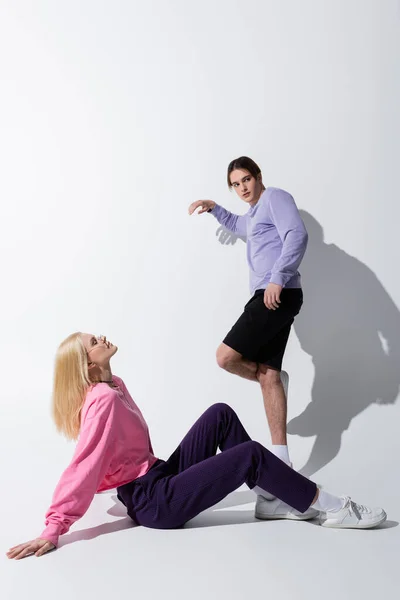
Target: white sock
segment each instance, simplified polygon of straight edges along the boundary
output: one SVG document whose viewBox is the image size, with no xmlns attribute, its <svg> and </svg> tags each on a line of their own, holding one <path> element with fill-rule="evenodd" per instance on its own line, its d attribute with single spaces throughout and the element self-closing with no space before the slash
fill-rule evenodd
<svg viewBox="0 0 400 600">
<path fill-rule="evenodd" d="M 273 445 L 271 450 L 273 454 L 279 458 L 289 466 L 291 466 L 288 450 L 288 445 Z M 258 486 L 255 486 L 252 491 L 258 495 L 262 496 L 268 500 L 272 500 L 276 498 L 276 496 L 272 495 L 268 491 L 264 490 Z"/>
<path fill-rule="evenodd" d="M 288 446 L 286 445 L 272 445 L 271 451 L 273 454 L 279 458 L 288 465 L 291 466 L 291 463 L 288 450 Z"/>
<path fill-rule="evenodd" d="M 333 495 L 320 489 L 318 498 L 316 502 L 311 506 L 314 508 L 321 511 L 326 512 L 330 511 L 335 512 L 339 511 L 344 505 L 344 499 Z"/>
<path fill-rule="evenodd" d="M 266 499 L 270 500 L 275 499 L 275 496 L 274 496 L 262 488 L 258 487 L 260 486 L 255 486 L 252 490 L 254 493 L 263 497 Z"/>
</svg>

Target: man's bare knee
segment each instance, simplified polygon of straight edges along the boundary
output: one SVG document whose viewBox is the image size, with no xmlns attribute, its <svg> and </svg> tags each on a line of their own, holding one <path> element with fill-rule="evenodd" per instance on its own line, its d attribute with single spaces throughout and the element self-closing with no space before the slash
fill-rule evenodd
<svg viewBox="0 0 400 600">
<path fill-rule="evenodd" d="M 230 348 L 224 344 L 221 344 L 218 348 L 216 353 L 216 357 L 217 363 L 219 367 L 225 370 L 230 370 L 234 364 L 238 361 L 238 356 L 240 360 L 240 355 L 235 351 Z"/>
<path fill-rule="evenodd" d="M 277 385 L 281 385 L 280 371 L 272 368 L 266 365 L 261 365 L 261 363 L 258 367 L 257 376 L 259 383 L 263 386 L 267 387 L 271 387 Z"/>
</svg>

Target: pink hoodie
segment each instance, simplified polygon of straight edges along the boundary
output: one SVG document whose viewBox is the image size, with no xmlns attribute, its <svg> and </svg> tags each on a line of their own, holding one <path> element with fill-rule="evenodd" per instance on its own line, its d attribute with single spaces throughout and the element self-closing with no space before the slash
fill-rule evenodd
<svg viewBox="0 0 400 600">
<path fill-rule="evenodd" d="M 91 387 L 87 393 L 82 410 L 80 435 L 71 463 L 63 473 L 55 490 L 50 508 L 46 514 L 46 527 L 40 537 L 57 545 L 59 536 L 67 532 L 73 523 L 83 516 L 89 507 L 95 493 L 125 484 L 145 474 L 157 460 L 153 453 L 147 425 L 139 409 L 131 397 L 124 383 L 120 378 L 113 376 L 113 381 L 118 386 L 115 390 L 104 382 Z"/>
</svg>

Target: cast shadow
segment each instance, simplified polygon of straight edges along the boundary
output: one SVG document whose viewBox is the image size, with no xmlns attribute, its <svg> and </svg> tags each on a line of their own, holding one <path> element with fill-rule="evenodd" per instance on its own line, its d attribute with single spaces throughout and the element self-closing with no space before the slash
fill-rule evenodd
<svg viewBox="0 0 400 600">
<path fill-rule="evenodd" d="M 247 523 L 255 521 L 253 509 L 248 511 L 228 511 L 225 513 L 222 509 L 247 504 L 255 501 L 255 494 L 249 490 L 242 492 L 237 491 L 230 494 L 215 506 L 202 513 L 187 523 L 183 529 L 190 528 L 239 524 Z M 97 526 L 75 531 L 65 535 L 60 538 L 59 548 L 75 542 L 92 540 L 100 536 L 110 534 L 118 531 L 139 527 L 127 514 L 125 506 L 120 502 L 116 494 L 111 496 L 111 500 L 115 503 L 106 512 L 110 515 L 120 518 L 115 521 L 101 524 Z"/>
<path fill-rule="evenodd" d="M 246 238 L 242 236 L 237 235 L 231 232 L 222 226 L 219 226 L 216 231 L 216 237 L 218 237 L 218 241 L 223 245 L 235 245 L 238 240 L 241 240 L 242 242 L 246 242 Z"/>
<path fill-rule="evenodd" d="M 400 379 L 400 311 L 376 276 L 368 266 L 335 245 L 325 243 L 322 225 L 309 213 L 299 210 L 309 234 L 308 249 L 300 268 L 303 283 L 305 300 L 301 311 L 294 323 L 294 328 L 303 350 L 312 356 L 315 369 L 315 376 L 311 394 L 311 401 L 303 413 L 289 422 L 288 433 L 307 437 L 312 436 L 316 437 L 309 459 L 300 472 L 309 477 L 333 460 L 340 450 L 342 435 L 349 427 L 353 419 L 373 404 L 390 405 L 395 403 L 399 393 Z M 215 231 L 219 242 L 224 245 L 235 245 L 238 239 L 246 241 L 221 226 Z"/>
<path fill-rule="evenodd" d="M 254 505 L 248 510 L 223 510 L 249 504 L 254 504 L 255 500 L 255 494 L 249 490 L 247 491 L 236 491 L 230 494 L 219 503 L 203 512 L 185 524 L 183 528 L 170 531 L 179 532 L 192 529 L 211 527 L 217 527 L 229 525 L 238 525 L 252 523 L 263 523 L 254 517 Z M 118 499 L 116 495 L 112 495 L 111 498 L 114 504 L 106 513 L 110 515 L 120 517 L 117 521 L 106 523 L 93 527 L 76 531 L 61 537 L 59 547 L 60 548 L 74 542 L 92 540 L 99 536 L 113 533 L 118 531 L 139 527 L 126 514 L 126 509 Z M 373 531 L 397 527 L 399 523 L 395 521 L 386 521 L 383 525 Z M 318 520 L 302 521 L 302 523 L 308 525 L 318 525 Z"/>
<path fill-rule="evenodd" d="M 288 433 L 304 437 L 316 436 L 310 457 L 300 472 L 309 477 L 333 460 L 340 450 L 342 435 L 349 427 L 353 419 L 373 404 L 390 405 L 395 403 L 399 393 L 400 377 L 400 312 L 384 287 L 370 268 L 335 245 L 325 243 L 322 225 L 307 211 L 300 212 L 309 234 L 308 248 L 300 269 L 304 288 L 304 303 L 301 311 L 294 323 L 294 328 L 303 350 L 311 355 L 315 369 L 315 376 L 311 393 L 311 401 L 302 413 L 288 423 Z"/>
</svg>

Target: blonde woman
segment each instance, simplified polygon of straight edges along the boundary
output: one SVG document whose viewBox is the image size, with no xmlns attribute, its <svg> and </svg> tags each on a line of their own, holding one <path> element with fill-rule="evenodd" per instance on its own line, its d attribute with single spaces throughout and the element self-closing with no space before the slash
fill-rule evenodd
<svg viewBox="0 0 400 600">
<path fill-rule="evenodd" d="M 75 522 L 85 514 L 96 492 L 116 488 L 119 500 L 126 506 L 128 515 L 138 524 L 148 527 L 164 529 L 180 527 L 201 512 L 217 503 L 231 492 L 245 483 L 258 494 L 255 517 L 262 519 L 284 518 L 302 520 L 319 516 L 321 525 L 333 527 L 371 528 L 387 519 L 383 509 L 371 509 L 354 503 L 348 497 L 340 498 L 319 490 L 315 484 L 292 469 L 257 442 L 251 440 L 234 411 L 227 404 L 213 404 L 195 423 L 172 455 L 165 462 L 154 454 L 147 425 L 139 409 L 131 397 L 122 379 L 112 374 L 110 360 L 118 348 L 105 338 L 85 333 L 74 333 L 61 344 L 57 352 L 54 377 L 53 414 L 57 429 L 69 438 L 78 440 L 71 463 L 63 473 L 55 490 L 51 505 L 46 514 L 45 529 L 38 538 L 11 548 L 6 555 L 10 558 L 20 559 L 30 555 L 40 556 L 57 546 L 60 535 L 65 534 Z M 265 491 L 277 497 L 268 501 L 262 495 Z"/>
</svg>

